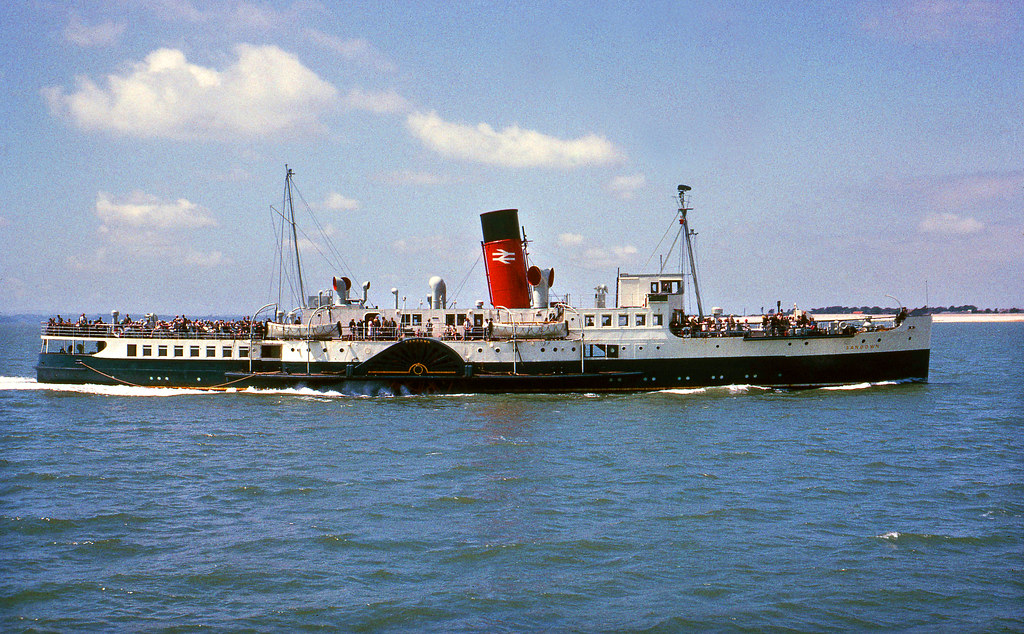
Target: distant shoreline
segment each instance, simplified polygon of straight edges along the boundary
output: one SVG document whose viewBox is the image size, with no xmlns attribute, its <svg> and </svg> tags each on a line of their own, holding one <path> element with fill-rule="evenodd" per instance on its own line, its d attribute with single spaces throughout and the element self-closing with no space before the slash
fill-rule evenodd
<svg viewBox="0 0 1024 634">
<path fill-rule="evenodd" d="M 1015 323 L 1024 322 L 1024 313 L 936 313 L 931 315 L 934 323 Z M 812 313 L 818 321 L 843 320 L 857 321 L 870 317 L 876 319 L 892 318 L 895 314 L 887 314 L 873 315 L 861 313 L 844 313 L 840 314 L 832 313 Z"/>
<path fill-rule="evenodd" d="M 934 323 L 1001 323 L 1024 322 L 1024 313 L 997 313 L 989 314 L 967 313 L 941 313 L 932 315 Z"/>
</svg>

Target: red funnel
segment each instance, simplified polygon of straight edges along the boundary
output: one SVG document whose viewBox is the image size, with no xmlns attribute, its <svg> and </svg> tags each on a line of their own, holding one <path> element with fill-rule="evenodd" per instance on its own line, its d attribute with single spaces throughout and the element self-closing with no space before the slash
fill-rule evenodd
<svg viewBox="0 0 1024 634">
<path fill-rule="evenodd" d="M 518 222 L 518 213 L 516 209 L 506 209 L 481 214 L 483 237 L 482 243 L 491 302 L 494 307 L 503 306 L 507 308 L 530 308 L 530 298 L 527 280 L 526 259 Z"/>
</svg>

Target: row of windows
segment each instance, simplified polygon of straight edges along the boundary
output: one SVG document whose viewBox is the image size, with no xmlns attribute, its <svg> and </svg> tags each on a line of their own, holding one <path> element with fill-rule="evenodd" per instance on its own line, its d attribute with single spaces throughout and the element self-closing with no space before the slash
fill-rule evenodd
<svg viewBox="0 0 1024 634">
<path fill-rule="evenodd" d="M 613 322 L 613 314 L 602 314 L 598 316 L 591 314 L 586 314 L 584 317 L 584 325 L 587 327 L 594 327 L 598 317 L 600 318 L 600 327 L 611 327 Z M 647 325 L 647 315 L 644 313 L 636 313 L 633 325 L 638 327 Z M 617 314 L 617 325 L 621 327 L 629 327 L 629 314 Z M 652 325 L 659 326 L 663 325 L 663 316 L 660 314 L 652 314 Z"/>
<path fill-rule="evenodd" d="M 163 345 L 157 345 L 156 356 L 163 357 L 169 356 L 171 346 Z M 127 344 L 127 356 L 132 357 L 139 356 L 139 344 Z M 205 358 L 217 358 L 217 346 L 205 346 Z M 189 347 L 188 352 L 190 357 L 200 357 L 202 346 L 194 345 Z M 153 356 L 153 345 L 141 345 L 141 357 Z M 173 357 L 185 357 L 185 346 L 178 345 L 173 347 Z M 233 346 L 222 346 L 221 358 L 231 358 L 233 354 Z M 238 347 L 238 357 L 245 358 L 249 356 L 249 347 Z"/>
</svg>

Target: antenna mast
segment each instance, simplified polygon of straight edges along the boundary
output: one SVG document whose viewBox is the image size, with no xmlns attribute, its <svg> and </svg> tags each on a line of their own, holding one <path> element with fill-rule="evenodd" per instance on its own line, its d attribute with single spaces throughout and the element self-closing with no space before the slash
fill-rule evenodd
<svg viewBox="0 0 1024 634">
<path fill-rule="evenodd" d="M 303 282 L 297 237 L 297 234 L 291 188 L 291 179 L 294 173 L 286 164 L 286 187 L 285 191 L 286 197 L 286 203 L 289 210 L 289 219 L 292 231 L 297 273 L 300 291 L 300 306 L 306 308 L 306 295 Z"/>
<path fill-rule="evenodd" d="M 678 185 L 680 223 L 685 237 L 686 246 L 697 305 L 699 318 L 703 319 L 703 312 L 699 289 L 694 256 L 691 239 L 691 233 L 688 225 L 686 213 L 693 209 L 686 206 L 685 194 L 692 189 L 685 185 Z M 682 262 L 680 267 L 683 268 Z"/>
</svg>

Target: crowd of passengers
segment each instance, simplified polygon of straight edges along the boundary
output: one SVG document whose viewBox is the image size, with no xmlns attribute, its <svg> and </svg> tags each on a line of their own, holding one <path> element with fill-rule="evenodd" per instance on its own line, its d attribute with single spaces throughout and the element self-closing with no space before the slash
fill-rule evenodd
<svg viewBox="0 0 1024 634">
<path fill-rule="evenodd" d="M 101 317 L 90 321 L 83 312 L 77 320 L 65 319 L 59 315 L 55 318 L 50 318 L 46 327 L 46 334 L 58 336 L 117 336 L 172 337 L 223 336 L 238 338 L 249 337 L 251 331 L 261 338 L 266 333 L 266 323 L 261 321 L 253 321 L 247 317 L 236 320 L 192 320 L 182 315 L 176 316 L 171 320 L 134 320 L 127 314 L 123 319 L 105 323 Z"/>
<path fill-rule="evenodd" d="M 674 317 L 670 323 L 670 328 L 674 334 L 685 337 L 728 336 L 742 336 L 757 332 L 765 336 L 791 336 L 798 335 L 805 336 L 823 333 L 812 316 L 805 313 L 795 316 L 772 313 L 762 315 L 760 331 L 755 331 L 747 318 L 740 320 L 730 315 L 724 318 L 718 316 L 701 318 L 683 315 Z"/>
<path fill-rule="evenodd" d="M 406 337 L 433 337 L 449 340 L 464 340 L 489 338 L 490 330 L 490 319 L 487 327 L 473 327 L 468 320 L 459 326 L 451 325 L 443 326 L 429 320 L 426 324 L 414 326 L 406 325 L 401 326 L 393 319 L 382 319 L 377 315 L 373 320 L 359 320 L 351 319 L 347 327 L 338 322 L 338 329 L 343 339 L 352 340 L 396 340 Z"/>
</svg>

